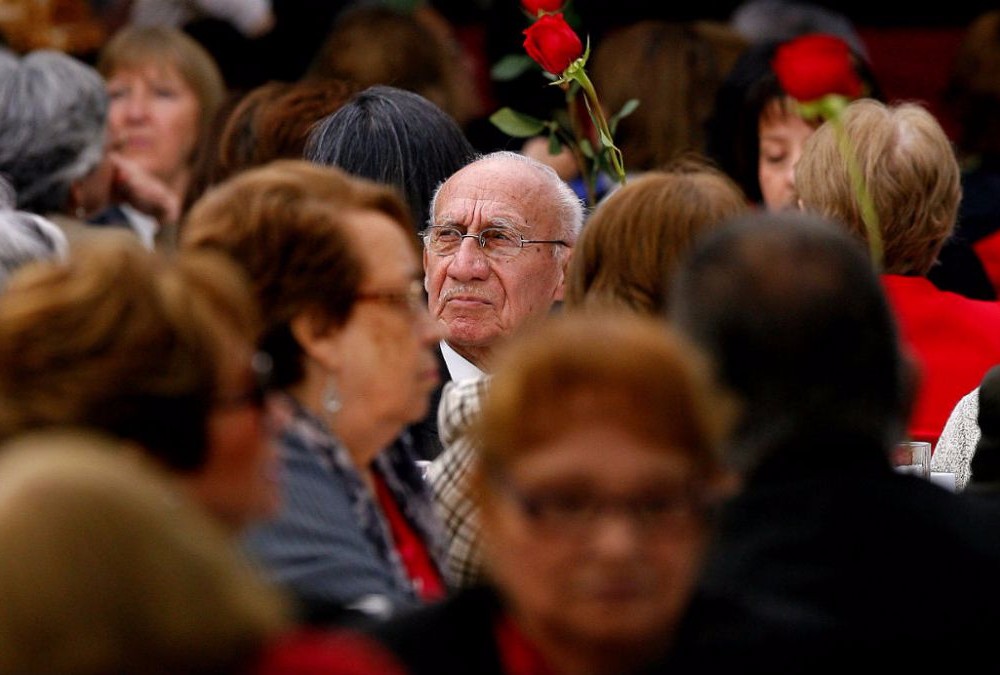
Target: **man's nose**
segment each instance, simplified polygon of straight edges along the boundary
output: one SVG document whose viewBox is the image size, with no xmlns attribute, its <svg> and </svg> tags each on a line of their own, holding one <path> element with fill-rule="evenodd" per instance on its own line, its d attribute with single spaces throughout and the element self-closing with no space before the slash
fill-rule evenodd
<svg viewBox="0 0 1000 675">
<path fill-rule="evenodd" d="M 449 265 L 448 272 L 451 277 L 462 280 L 487 279 L 490 271 L 488 259 L 477 238 L 473 237 L 468 237 L 462 240 Z"/>
</svg>

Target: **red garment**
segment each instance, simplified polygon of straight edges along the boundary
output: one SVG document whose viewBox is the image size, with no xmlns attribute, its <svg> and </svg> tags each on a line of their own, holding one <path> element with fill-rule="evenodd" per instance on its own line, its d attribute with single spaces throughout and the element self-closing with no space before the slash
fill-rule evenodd
<svg viewBox="0 0 1000 675">
<path fill-rule="evenodd" d="M 505 614 L 500 614 L 494 624 L 494 632 L 504 673 L 508 675 L 555 675 L 555 671 L 551 669 L 535 646 L 528 640 L 510 617 Z"/>
<path fill-rule="evenodd" d="M 409 524 L 397 504 L 383 477 L 375 471 L 374 477 L 377 499 L 389 523 L 395 547 L 414 586 L 421 598 L 426 601 L 434 601 L 444 598 L 446 591 L 442 577 L 431 557 L 425 544 Z"/>
<path fill-rule="evenodd" d="M 406 671 L 393 655 L 378 643 L 361 634 L 345 630 L 325 631 L 306 629 L 292 631 L 271 642 L 254 665 L 248 671 L 248 675 L 370 675 L 374 673 L 381 675 L 403 675 Z"/>
<path fill-rule="evenodd" d="M 974 242 L 972 246 L 976 254 L 979 258 L 990 280 L 1000 297 L 1000 232 L 995 232 Z"/>
<path fill-rule="evenodd" d="M 881 278 L 898 324 L 904 348 L 908 348 L 916 360 L 920 370 L 917 399 L 907 432 L 911 440 L 928 441 L 935 445 L 951 411 L 962 397 L 977 387 L 986 371 L 1000 362 L 1000 302 L 973 300 L 956 294 L 939 290 L 926 278 L 886 274 Z"/>
</svg>

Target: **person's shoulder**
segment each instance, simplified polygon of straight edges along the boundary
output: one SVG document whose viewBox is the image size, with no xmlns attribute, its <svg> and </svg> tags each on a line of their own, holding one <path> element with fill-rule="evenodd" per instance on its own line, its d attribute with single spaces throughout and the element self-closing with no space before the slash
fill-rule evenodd
<svg viewBox="0 0 1000 675">
<path fill-rule="evenodd" d="M 1000 325 L 1000 301 L 984 300 L 969 298 L 954 292 L 938 289 L 926 278 L 887 274 L 881 277 L 883 284 L 894 310 L 905 315 L 920 315 L 925 312 L 935 315 L 940 322 L 952 324 L 952 330 L 957 329 L 959 324 L 963 324 L 972 330 L 983 333 L 991 332 Z M 1000 331 L 996 335 L 1000 341 Z"/>
<path fill-rule="evenodd" d="M 493 637 L 493 623 L 500 610 L 498 598 L 491 589 L 482 586 L 463 589 L 442 601 L 410 610 L 384 621 L 373 621 L 358 627 L 392 651 L 404 664 L 412 675 L 425 673 L 439 675 L 498 672 L 499 659 Z"/>
<path fill-rule="evenodd" d="M 385 621 L 373 622 L 362 627 L 366 633 L 392 641 L 396 640 L 404 642 L 416 633 L 422 639 L 424 633 L 433 632 L 449 642 L 457 633 L 462 633 L 477 625 L 492 625 L 493 618 L 499 611 L 499 602 L 493 590 L 482 585 L 463 589 L 438 602 L 417 607 L 401 613 Z M 452 633 L 447 638 L 443 633 Z"/>
</svg>

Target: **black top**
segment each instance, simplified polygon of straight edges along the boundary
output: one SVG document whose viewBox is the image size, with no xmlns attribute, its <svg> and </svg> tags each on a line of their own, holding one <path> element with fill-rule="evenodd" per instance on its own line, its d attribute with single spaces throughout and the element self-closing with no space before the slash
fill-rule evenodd
<svg viewBox="0 0 1000 675">
<path fill-rule="evenodd" d="M 950 673 L 955 666 L 992 653 L 1000 623 L 1000 513 L 995 503 L 949 492 L 921 478 L 893 472 L 879 443 L 833 434 L 791 440 L 748 478 L 743 492 L 724 507 L 716 542 L 699 590 L 677 640 L 670 672 L 782 673 L 849 672 L 861 662 L 887 662 L 916 669 L 895 672 L 925 672 L 935 660 Z"/>
<path fill-rule="evenodd" d="M 420 608 L 387 622 L 367 625 L 363 629 L 390 649 L 405 667 L 409 675 L 504 675 L 501 658 L 494 636 L 494 621 L 501 611 L 499 599 L 490 588 L 476 587 L 462 590 L 445 601 Z"/>
</svg>

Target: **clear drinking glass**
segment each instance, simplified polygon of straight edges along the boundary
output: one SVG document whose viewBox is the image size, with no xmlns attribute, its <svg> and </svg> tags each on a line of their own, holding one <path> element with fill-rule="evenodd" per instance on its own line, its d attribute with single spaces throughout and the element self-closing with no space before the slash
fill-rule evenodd
<svg viewBox="0 0 1000 675">
<path fill-rule="evenodd" d="M 892 453 L 892 464 L 897 472 L 915 474 L 929 481 L 931 473 L 930 469 L 931 447 L 930 442 L 912 441 L 906 441 L 897 444 Z"/>
</svg>

